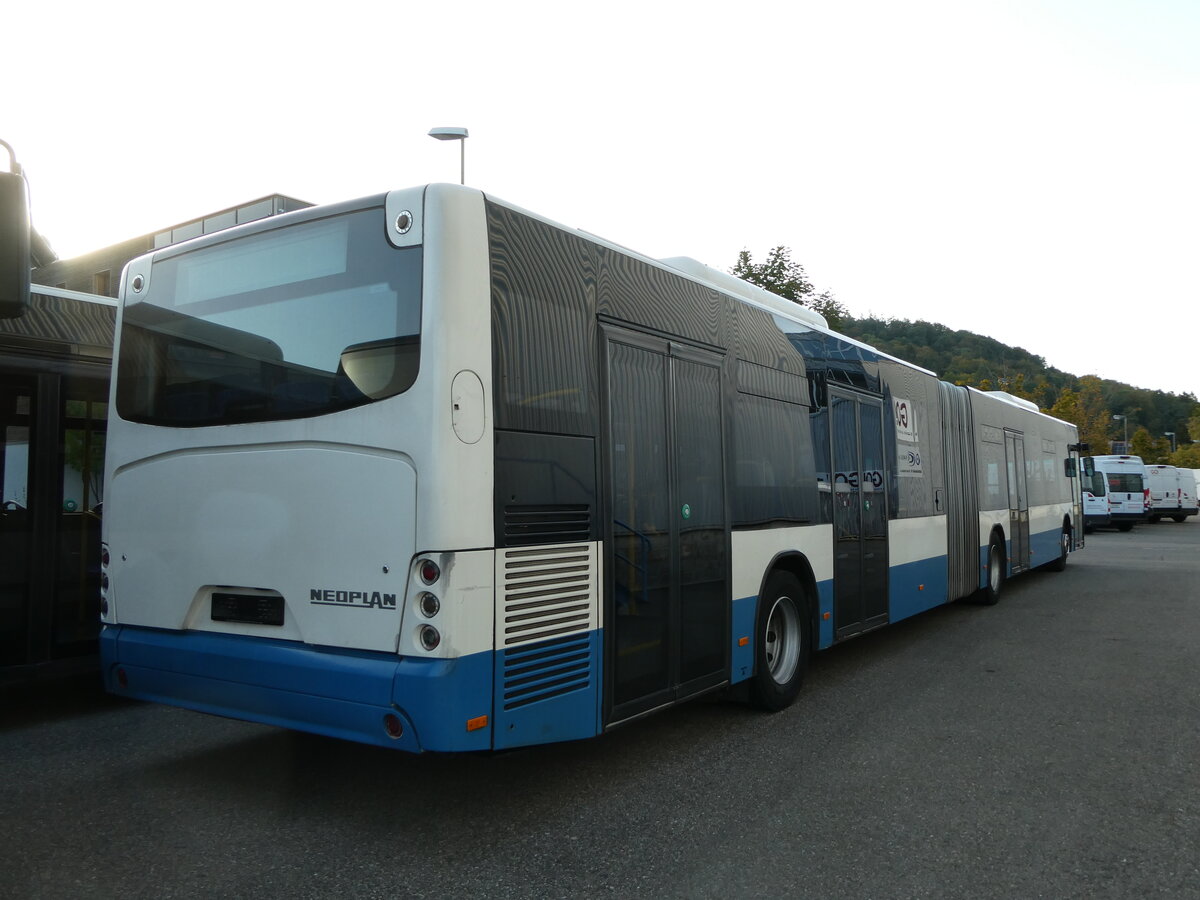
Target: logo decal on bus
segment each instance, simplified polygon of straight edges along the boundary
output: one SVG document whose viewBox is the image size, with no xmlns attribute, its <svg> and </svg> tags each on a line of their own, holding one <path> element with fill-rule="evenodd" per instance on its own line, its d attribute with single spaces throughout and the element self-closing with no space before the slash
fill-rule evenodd
<svg viewBox="0 0 1200 900">
<path fill-rule="evenodd" d="M 396 594 L 376 592 L 339 590 L 329 589 L 310 589 L 310 604 L 365 608 L 396 609 Z"/>
<path fill-rule="evenodd" d="M 915 419 L 913 415 L 913 407 L 909 400 L 900 398 L 893 398 L 894 421 L 897 438 L 902 441 L 914 443 L 919 441 Z"/>
</svg>

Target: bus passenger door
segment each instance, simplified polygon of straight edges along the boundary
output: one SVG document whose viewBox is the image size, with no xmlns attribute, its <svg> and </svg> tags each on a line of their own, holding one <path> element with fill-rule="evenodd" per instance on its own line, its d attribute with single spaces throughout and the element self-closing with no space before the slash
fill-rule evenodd
<svg viewBox="0 0 1200 900">
<path fill-rule="evenodd" d="M 1029 568 L 1029 516 L 1023 435 L 1005 430 L 1010 521 L 1009 528 L 1010 549 L 1009 554 L 1012 573 L 1016 573 Z"/>
<path fill-rule="evenodd" d="M 887 477 L 883 451 L 882 403 L 881 399 L 844 393 L 830 389 L 830 424 L 833 470 L 834 587 L 835 625 L 838 638 L 845 638 L 886 623 L 888 619 Z"/>
<path fill-rule="evenodd" d="M 728 675 L 729 591 L 728 587 L 729 543 L 725 497 L 720 356 L 661 339 L 606 328 L 607 394 L 606 422 L 610 519 L 605 537 L 608 579 L 606 605 L 607 721 L 619 721 L 724 682 Z"/>
</svg>

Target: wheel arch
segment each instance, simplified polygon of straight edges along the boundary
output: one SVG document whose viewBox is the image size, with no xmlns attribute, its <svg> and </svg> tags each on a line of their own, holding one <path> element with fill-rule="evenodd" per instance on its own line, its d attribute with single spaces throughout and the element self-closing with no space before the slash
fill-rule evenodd
<svg viewBox="0 0 1200 900">
<path fill-rule="evenodd" d="M 765 568 L 760 581 L 758 596 L 760 600 L 766 591 L 767 583 L 776 572 L 785 572 L 797 578 L 804 590 L 813 649 L 817 649 L 820 644 L 820 624 L 819 595 L 816 581 L 810 561 L 800 550 L 789 550 L 778 553 Z"/>
</svg>

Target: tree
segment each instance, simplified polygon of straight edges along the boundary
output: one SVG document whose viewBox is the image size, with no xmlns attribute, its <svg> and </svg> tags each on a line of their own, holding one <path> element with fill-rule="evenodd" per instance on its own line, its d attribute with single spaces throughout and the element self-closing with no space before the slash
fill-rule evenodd
<svg viewBox="0 0 1200 900">
<path fill-rule="evenodd" d="M 785 298 L 807 306 L 807 301 L 814 292 L 814 287 L 808 279 L 802 265 L 793 261 L 788 248 L 782 245 L 774 248 L 769 252 L 765 263 L 755 264 L 748 249 L 741 251 L 731 273 L 736 276 Z"/>
<path fill-rule="evenodd" d="M 1139 426 L 1131 438 L 1132 455 L 1139 456 L 1146 464 L 1158 464 L 1165 463 L 1170 453 L 1170 442 L 1165 438 L 1154 438 L 1145 426 Z"/>
<path fill-rule="evenodd" d="M 848 311 L 842 303 L 834 298 L 830 291 L 825 291 L 813 298 L 810 304 L 813 309 L 824 317 L 831 328 L 837 331 L 841 332 L 849 315 Z"/>
<path fill-rule="evenodd" d="M 792 260 L 789 248 L 781 245 L 771 249 L 764 263 L 755 263 L 749 251 L 744 249 L 739 253 L 736 263 L 730 271 L 733 275 L 782 297 L 814 310 L 823 316 L 833 329 L 841 330 L 844 323 L 849 317 L 847 309 L 828 290 L 818 294 L 806 274 L 802 265 Z"/>
<path fill-rule="evenodd" d="M 1194 469 L 1200 469 L 1200 444 L 1190 444 L 1176 450 L 1176 452 L 1170 455 L 1169 464 L 1179 467 Z"/>
<path fill-rule="evenodd" d="M 1200 404 L 1192 412 L 1187 422 L 1188 438 L 1191 441 L 1200 442 Z"/>
<path fill-rule="evenodd" d="M 1082 418 L 1079 394 L 1069 389 L 1065 389 L 1060 394 L 1058 400 L 1047 412 L 1052 416 L 1074 424 L 1079 428 Z"/>
<path fill-rule="evenodd" d="M 1108 435 L 1112 420 L 1110 411 L 1104 400 L 1101 390 L 1101 380 L 1095 376 L 1082 376 L 1078 381 L 1079 388 L 1078 395 L 1079 418 L 1070 420 L 1078 427 L 1080 441 L 1089 444 L 1092 455 L 1102 455 L 1108 453 Z"/>
</svg>

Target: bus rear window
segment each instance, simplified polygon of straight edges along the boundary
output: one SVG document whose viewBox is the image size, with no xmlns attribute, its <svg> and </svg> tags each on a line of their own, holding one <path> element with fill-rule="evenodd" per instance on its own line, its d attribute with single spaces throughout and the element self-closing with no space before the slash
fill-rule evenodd
<svg viewBox="0 0 1200 900">
<path fill-rule="evenodd" d="M 117 370 L 117 410 L 124 419 L 152 424 L 185 427 L 264 421 L 319 415 L 393 396 L 410 388 L 418 372 L 420 343 L 421 247 L 396 249 L 386 241 L 383 210 L 371 209 L 260 232 L 154 262 L 145 299 L 125 300 Z"/>
</svg>

